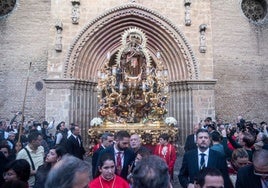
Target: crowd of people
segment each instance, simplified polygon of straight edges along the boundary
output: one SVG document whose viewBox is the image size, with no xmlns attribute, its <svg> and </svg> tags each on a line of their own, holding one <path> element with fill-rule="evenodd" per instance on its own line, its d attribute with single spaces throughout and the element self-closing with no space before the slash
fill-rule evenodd
<svg viewBox="0 0 268 188">
<path fill-rule="evenodd" d="M 220 121 L 217 123 L 213 122 L 210 117 L 206 118 L 204 125 L 198 124 L 194 125 L 194 133 L 188 136 L 184 147 L 185 151 L 183 158 L 182 165 L 179 174 L 179 180 L 182 187 L 187 188 L 195 187 L 196 179 L 201 169 L 205 167 L 218 169 L 221 173 L 225 184 L 221 187 L 233 188 L 231 187 L 242 188 L 268 188 L 268 145 L 267 122 L 262 122 L 259 124 L 246 121 L 241 117 L 239 115 L 237 123 L 233 124 L 225 124 Z"/>
<path fill-rule="evenodd" d="M 135 133 L 131 135 L 125 130 L 118 131 L 114 133 L 106 132 L 100 135 L 99 143 L 94 146 L 92 152 L 92 164 L 90 165 L 85 158 L 86 151 L 83 145 L 83 140 L 80 135 L 80 126 L 71 123 L 69 130 L 63 121 L 54 126 L 54 121 L 49 123 L 45 121 L 41 123 L 33 122 L 21 126 L 13 119 L 8 123 L 0 120 L 0 175 L 0 188 L 52 188 L 106 188 L 110 187 L 119 188 L 173 188 L 175 161 L 179 156 L 173 144 L 169 142 L 169 135 L 165 133 L 160 134 L 158 144 L 153 147 L 143 146 L 141 136 Z M 245 121 L 242 117 L 236 124 L 225 124 L 221 121 L 213 122 L 211 117 L 207 117 L 203 124 L 199 123 L 193 126 L 194 133 L 188 136 L 185 142 L 181 167 L 178 176 L 179 182 L 183 188 L 203 188 L 207 187 L 226 188 L 268 188 L 268 145 L 267 124 L 263 122 L 259 124 Z M 54 137 L 49 133 L 49 129 L 57 129 Z"/>
<path fill-rule="evenodd" d="M 65 126 L 65 122 L 60 122 L 56 127 L 56 132 L 54 136 L 48 131 L 55 128 L 54 121 L 50 122 L 44 121 L 41 123 L 35 121 L 27 122 L 22 126 L 15 121 L 16 116 L 20 113 L 16 113 L 14 117 L 10 122 L 4 121 L 0 121 L 0 174 L 4 174 L 0 178 L 0 187 L 14 187 L 18 188 L 22 187 L 33 188 L 44 188 L 49 173 L 54 166 L 67 154 L 75 157 L 82 161 L 86 152 L 84 148 L 82 139 L 80 135 L 80 128 L 78 125 L 72 124 L 68 130 Z"/>
</svg>

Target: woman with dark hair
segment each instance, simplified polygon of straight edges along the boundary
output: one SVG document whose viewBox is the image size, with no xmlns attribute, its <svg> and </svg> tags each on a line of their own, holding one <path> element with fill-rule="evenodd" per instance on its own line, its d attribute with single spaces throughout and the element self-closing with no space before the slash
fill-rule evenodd
<svg viewBox="0 0 268 188">
<path fill-rule="evenodd" d="M 123 188 L 128 188 L 130 187 L 127 181 L 120 177 L 115 174 L 115 165 L 114 156 L 113 156 L 109 153 L 104 153 L 100 158 L 100 162 L 98 167 L 99 173 L 100 175 L 91 181 L 88 186 L 91 188 L 108 188 L 112 187 L 114 188 L 118 187 Z"/>
<path fill-rule="evenodd" d="M 12 161 L 6 165 L 6 166 L 4 170 L 3 176 L 6 182 L 16 180 L 20 180 L 28 184 L 27 181 L 29 180 L 30 174 L 30 165 L 27 160 L 23 159 L 19 159 Z"/>
<path fill-rule="evenodd" d="M 4 177 L 2 175 L 4 171 L 4 167 L 5 167 L 7 163 L 11 161 L 9 157 L 10 153 L 10 148 L 8 144 L 4 141 L 3 140 L 0 144 L 0 184 L 1 186 L 4 181 L 5 183 Z"/>
<path fill-rule="evenodd" d="M 48 154 L 47 155 L 45 159 L 45 163 L 38 168 L 37 171 L 35 178 L 35 181 L 34 188 L 42 188 L 44 187 L 47 176 L 51 168 L 60 160 L 61 160 L 62 156 L 66 153 L 64 148 L 60 146 L 56 146 L 51 149 L 50 149 Z"/>
</svg>

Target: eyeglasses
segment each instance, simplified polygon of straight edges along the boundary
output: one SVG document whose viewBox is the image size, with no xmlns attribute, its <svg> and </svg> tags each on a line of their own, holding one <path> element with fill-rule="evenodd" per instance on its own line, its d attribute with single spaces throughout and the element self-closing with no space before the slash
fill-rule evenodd
<svg viewBox="0 0 268 188">
<path fill-rule="evenodd" d="M 254 174 L 258 176 L 264 177 L 268 177 L 268 172 L 263 172 L 265 173 L 258 172 L 255 170 L 254 169 Z"/>
</svg>

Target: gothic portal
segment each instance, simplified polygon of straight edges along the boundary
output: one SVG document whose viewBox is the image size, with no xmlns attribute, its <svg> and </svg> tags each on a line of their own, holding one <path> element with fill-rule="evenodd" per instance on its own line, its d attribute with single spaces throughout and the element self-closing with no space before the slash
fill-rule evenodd
<svg viewBox="0 0 268 188">
<path fill-rule="evenodd" d="M 67 106 L 67 108 L 63 109 L 62 118 L 67 119 L 71 122 L 75 122 L 83 126 L 82 128 L 85 139 L 86 138 L 88 126 L 91 119 L 97 116 L 97 112 L 99 107 L 97 101 L 97 72 L 103 67 L 109 51 L 111 58 L 115 60 L 121 43 L 121 37 L 125 31 L 131 28 L 136 28 L 144 32 L 147 38 L 147 49 L 153 61 L 157 61 L 157 53 L 160 51 L 163 59 L 163 65 L 168 71 L 168 79 L 170 95 L 170 101 L 168 105 L 168 116 L 174 116 L 178 121 L 180 138 L 183 142 L 187 134 L 191 131 L 193 122 L 206 116 L 214 116 L 214 88 L 215 80 L 211 79 L 201 80 L 199 74 L 199 68 L 197 59 L 188 41 L 181 30 L 171 22 L 158 13 L 135 3 L 131 3 L 108 10 L 92 21 L 88 23 L 78 32 L 70 46 L 63 62 L 64 66 L 62 77 L 58 79 L 50 78 L 46 79 L 47 90 L 46 111 L 46 116 L 52 116 L 54 110 L 49 106 L 55 106 L 55 102 L 59 106 Z M 60 101 L 55 101 L 52 97 L 56 95 L 62 95 L 64 100 Z M 202 105 L 206 105 L 206 110 L 200 110 Z M 205 95 L 206 101 L 201 100 Z M 133 75 L 137 74 L 133 68 Z"/>
</svg>

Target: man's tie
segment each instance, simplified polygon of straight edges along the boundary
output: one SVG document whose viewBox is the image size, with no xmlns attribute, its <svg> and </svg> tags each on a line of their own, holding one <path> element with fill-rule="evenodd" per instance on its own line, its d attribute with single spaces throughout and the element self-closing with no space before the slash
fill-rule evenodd
<svg viewBox="0 0 268 188">
<path fill-rule="evenodd" d="M 77 135 L 76 139 L 80 147 L 80 141 Z"/>
<path fill-rule="evenodd" d="M 205 166 L 205 155 L 207 155 L 203 153 L 199 154 L 201 155 L 200 166 L 200 170 L 202 170 Z"/>
<path fill-rule="evenodd" d="M 121 174 L 122 166 L 121 161 L 122 163 L 121 152 L 117 152 L 116 158 L 116 162 L 117 164 L 116 169 L 117 175 L 120 175 Z"/>
</svg>

